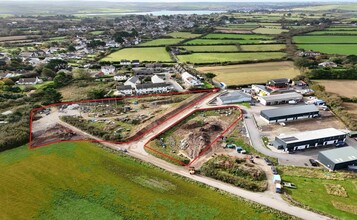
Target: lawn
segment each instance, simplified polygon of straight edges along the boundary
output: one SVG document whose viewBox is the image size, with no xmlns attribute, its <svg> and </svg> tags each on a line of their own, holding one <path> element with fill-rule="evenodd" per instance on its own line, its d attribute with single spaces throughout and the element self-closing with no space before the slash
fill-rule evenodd
<svg viewBox="0 0 357 220">
<path fill-rule="evenodd" d="M 260 60 L 279 59 L 284 57 L 286 53 L 278 52 L 274 52 L 266 53 L 263 52 L 259 53 L 195 53 L 188 55 L 178 55 L 179 60 L 183 62 L 198 63 L 214 63 L 218 62 L 241 61 L 248 61 L 252 60 L 255 61 Z"/>
<path fill-rule="evenodd" d="M 137 59 L 141 61 L 141 62 L 146 61 L 153 61 L 170 62 L 172 61 L 169 55 L 165 49 L 164 47 L 154 47 L 150 48 L 126 48 L 115 52 L 103 58 L 101 61 L 105 61 L 116 62 L 120 61 L 122 59 L 134 60 Z"/>
<path fill-rule="evenodd" d="M 103 31 L 92 31 L 88 33 L 91 33 L 89 34 L 96 36 L 101 35 L 105 32 Z"/>
<path fill-rule="evenodd" d="M 317 51 L 322 53 L 331 54 L 351 55 L 357 55 L 357 44 L 297 44 L 298 47 L 303 49 L 306 50 L 310 50 Z"/>
<path fill-rule="evenodd" d="M 265 35 L 251 34 L 227 34 L 211 33 L 213 34 L 209 34 L 202 38 L 207 39 L 242 39 L 246 40 L 255 39 L 266 40 L 270 40 L 273 38 L 270 36 Z"/>
<path fill-rule="evenodd" d="M 282 179 L 285 181 L 294 183 L 297 187 L 297 189 L 291 189 L 285 188 L 284 190 L 295 200 L 314 209 L 334 216 L 341 219 L 356 219 L 357 211 L 357 188 L 356 174 L 340 173 L 332 173 L 325 170 L 305 168 L 289 167 L 278 167 L 278 169 L 282 174 Z M 347 193 L 347 197 L 345 197 L 344 193 L 338 194 L 328 194 L 329 187 L 337 188 L 339 184 Z"/>
<path fill-rule="evenodd" d="M 143 43 L 139 44 L 139 46 L 155 46 L 170 45 L 177 44 L 182 41 L 182 39 L 172 38 L 163 38 L 161 39 L 157 39 Z"/>
<path fill-rule="evenodd" d="M 278 28 L 269 28 L 265 27 L 267 28 L 258 28 L 252 31 L 255 33 L 262 34 L 276 35 L 280 34 L 284 32 L 288 32 L 289 30 Z"/>
<path fill-rule="evenodd" d="M 217 75 L 214 79 L 220 82 L 224 82 L 228 85 L 243 85 L 257 83 L 266 83 L 269 79 L 278 78 L 284 78 L 282 77 L 292 78 L 300 74 L 299 70 L 295 69 L 293 62 L 272 62 L 252 64 L 233 65 L 225 66 L 203 67 L 196 68 L 197 70 L 204 73 L 211 72 Z"/>
<path fill-rule="evenodd" d="M 335 93 L 341 96 L 350 97 L 348 98 L 357 97 L 357 89 L 356 91 L 357 85 L 357 80 L 315 80 L 313 81 L 321 85 L 325 86 L 326 91 L 329 92 Z"/>
<path fill-rule="evenodd" d="M 168 36 L 171 36 L 175 38 L 179 38 L 183 39 L 192 38 L 198 37 L 202 34 L 193 34 L 189 32 L 171 32 L 173 33 L 169 33 Z"/>
<path fill-rule="evenodd" d="M 182 48 L 186 48 L 188 50 L 195 52 L 203 52 L 207 51 L 212 52 L 225 52 L 238 51 L 238 49 L 236 45 L 216 45 L 214 46 L 185 46 Z"/>
<path fill-rule="evenodd" d="M 252 44 L 269 43 L 273 43 L 276 41 L 270 40 L 261 40 L 249 39 L 245 40 L 233 39 L 230 40 L 226 39 L 195 39 L 184 43 L 187 45 L 209 45 L 228 44 Z"/>
<path fill-rule="evenodd" d="M 333 35 L 335 36 L 297 36 L 293 38 L 293 41 L 296 43 L 302 43 L 300 44 L 307 43 L 327 44 L 330 43 L 357 43 L 357 37 L 353 36 L 337 36 Z"/>
<path fill-rule="evenodd" d="M 216 190 L 191 182 L 152 166 L 135 160 L 125 156 L 115 154 L 101 148 L 97 144 L 79 142 L 77 143 L 61 143 L 29 151 L 26 146 L 0 153 L 0 219 L 199 219 L 232 219 L 232 215 L 239 219 L 288 219 L 289 217 L 271 209 L 247 202 L 235 197 L 220 193 Z"/>
<path fill-rule="evenodd" d="M 357 35 L 357 30 L 348 30 L 350 31 L 344 30 L 332 30 L 330 31 L 316 31 L 308 33 L 308 35 Z"/>
<path fill-rule="evenodd" d="M 242 51 L 278 51 L 286 49 L 284 44 L 263 44 L 261 45 L 241 45 L 240 47 Z"/>
</svg>

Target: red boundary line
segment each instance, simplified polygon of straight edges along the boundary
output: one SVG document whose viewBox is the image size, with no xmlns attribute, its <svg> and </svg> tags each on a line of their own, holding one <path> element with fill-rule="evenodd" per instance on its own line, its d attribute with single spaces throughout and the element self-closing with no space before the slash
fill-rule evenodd
<svg viewBox="0 0 357 220">
<path fill-rule="evenodd" d="M 198 90 L 189 91 L 183 92 L 175 92 L 159 94 L 152 94 L 137 96 L 132 96 L 116 98 L 110 98 L 91 100 L 84 100 L 72 102 L 64 102 L 47 105 L 39 108 L 35 108 L 31 110 L 30 115 L 30 128 L 29 149 L 31 150 L 37 148 L 42 147 L 61 142 L 91 142 L 95 143 L 106 142 L 116 144 L 129 144 L 144 136 L 150 132 L 154 129 L 172 118 L 176 116 L 188 108 L 193 106 L 215 92 L 219 91 L 219 89 L 215 88 L 214 89 Z M 165 120 L 161 123 L 153 127 L 146 132 L 138 136 L 134 136 L 125 142 L 120 142 L 101 140 L 60 140 L 52 142 L 37 146 L 32 146 L 33 137 L 32 136 L 32 126 L 34 112 L 43 109 L 50 107 L 62 105 L 66 104 L 85 103 L 89 103 L 105 101 L 121 100 L 133 98 L 139 98 L 159 96 L 179 95 L 186 94 L 194 94 L 197 93 L 208 93 L 198 100 L 187 106 L 178 112 L 174 114 Z"/>
<path fill-rule="evenodd" d="M 185 116 L 185 117 L 168 127 L 158 134 L 151 138 L 150 139 L 147 143 L 145 143 L 144 147 L 156 153 L 182 165 L 183 166 L 189 166 L 194 162 L 213 146 L 216 142 L 234 126 L 242 119 L 243 115 L 243 113 L 241 109 L 237 106 L 223 106 L 219 107 L 207 108 L 196 109 L 191 112 Z M 175 158 L 169 156 L 159 151 L 154 149 L 147 146 L 151 141 L 160 135 L 179 123 L 183 120 L 196 112 L 208 110 L 226 109 L 228 108 L 234 108 L 239 110 L 240 112 L 240 116 L 227 128 L 217 136 L 214 140 L 199 153 L 199 155 L 194 158 L 190 163 L 186 164 L 183 162 Z"/>
</svg>

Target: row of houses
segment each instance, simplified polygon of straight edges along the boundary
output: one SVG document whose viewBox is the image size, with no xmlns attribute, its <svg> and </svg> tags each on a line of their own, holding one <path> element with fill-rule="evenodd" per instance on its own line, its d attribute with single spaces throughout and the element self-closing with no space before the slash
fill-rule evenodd
<svg viewBox="0 0 357 220">
<path fill-rule="evenodd" d="M 174 88 L 171 83 L 163 82 L 161 83 L 152 83 L 136 84 L 135 86 L 129 85 L 123 85 L 117 86 L 115 94 L 116 95 L 126 96 L 137 95 L 153 94 L 158 93 L 164 93 L 171 92 Z"/>
</svg>

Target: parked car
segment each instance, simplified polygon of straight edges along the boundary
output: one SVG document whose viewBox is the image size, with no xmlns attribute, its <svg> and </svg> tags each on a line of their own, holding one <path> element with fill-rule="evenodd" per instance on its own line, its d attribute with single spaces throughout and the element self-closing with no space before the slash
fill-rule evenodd
<svg viewBox="0 0 357 220">
<path fill-rule="evenodd" d="M 313 166 L 318 166 L 318 162 L 317 164 L 316 160 L 312 159 L 309 159 L 310 164 Z"/>
<path fill-rule="evenodd" d="M 278 175 L 278 174 L 277 170 L 275 166 L 271 166 L 271 169 L 274 175 Z"/>
<path fill-rule="evenodd" d="M 287 182 L 283 182 L 283 185 L 284 187 L 296 189 L 297 188 L 295 184 Z"/>
<path fill-rule="evenodd" d="M 273 165 L 271 161 L 269 160 L 271 159 L 265 158 L 264 157 L 264 162 L 265 160 L 266 164 L 270 166 Z"/>
</svg>

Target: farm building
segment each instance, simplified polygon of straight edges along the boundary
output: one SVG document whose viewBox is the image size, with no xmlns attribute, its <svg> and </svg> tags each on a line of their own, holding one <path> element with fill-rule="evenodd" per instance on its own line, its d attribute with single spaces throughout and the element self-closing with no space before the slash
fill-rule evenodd
<svg viewBox="0 0 357 220">
<path fill-rule="evenodd" d="M 292 151 L 301 150 L 309 148 L 330 145 L 334 145 L 344 143 L 346 138 L 346 133 L 345 133 L 334 128 L 325 128 L 327 129 L 322 129 L 302 132 L 288 135 L 283 135 L 277 136 L 273 142 L 273 144 L 276 148 L 291 152 Z"/>
<path fill-rule="evenodd" d="M 328 168 L 332 170 L 345 169 L 350 165 L 357 165 L 357 150 L 354 148 L 350 146 L 346 147 L 345 147 L 319 152 L 318 157 L 318 161 Z"/>
<path fill-rule="evenodd" d="M 301 119 L 305 119 L 318 117 L 320 116 L 319 111 L 319 109 L 314 105 L 300 105 L 298 106 L 288 107 L 272 109 L 268 110 L 263 110 L 260 112 L 260 116 L 269 123 L 275 123 L 293 121 Z"/>
<path fill-rule="evenodd" d="M 227 104 L 238 103 L 247 102 L 251 102 L 251 96 L 241 92 L 235 91 L 233 92 L 228 94 L 224 96 L 219 96 L 217 99 L 217 103 L 220 105 Z"/>
<path fill-rule="evenodd" d="M 272 90 L 279 89 L 285 89 L 289 87 L 289 84 L 290 80 L 286 78 L 282 78 L 280 79 L 273 79 L 268 81 L 266 85 L 269 88 L 274 89 Z"/>
<path fill-rule="evenodd" d="M 267 96 L 262 96 L 258 98 L 262 105 L 272 105 L 285 104 L 289 102 L 289 101 L 293 101 L 300 102 L 303 98 L 303 96 L 301 94 L 294 92 L 290 93 L 285 93 L 273 95 Z"/>
</svg>

